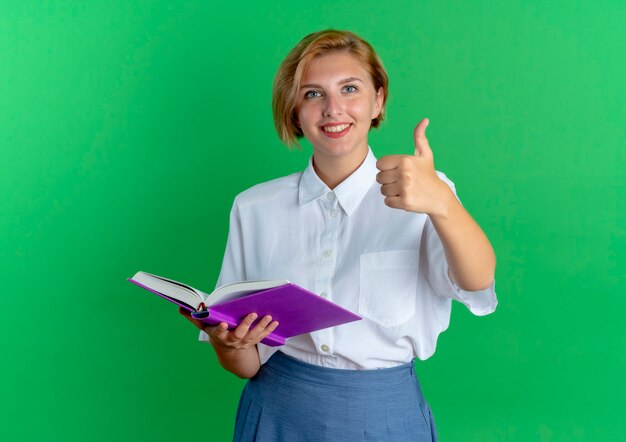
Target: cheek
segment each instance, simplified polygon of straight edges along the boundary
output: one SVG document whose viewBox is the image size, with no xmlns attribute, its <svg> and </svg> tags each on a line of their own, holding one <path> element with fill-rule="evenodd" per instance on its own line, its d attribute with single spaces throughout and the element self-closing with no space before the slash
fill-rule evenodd
<svg viewBox="0 0 626 442">
<path fill-rule="evenodd" d="M 373 104 L 369 101 L 364 101 L 352 103 L 352 105 L 349 110 L 355 119 L 364 120 L 371 120 L 371 116 L 374 110 Z"/>
<path fill-rule="evenodd" d="M 301 128 L 310 127 L 315 124 L 316 121 L 313 117 L 313 110 L 310 105 L 305 108 L 301 109 L 297 115 L 299 123 Z"/>
</svg>

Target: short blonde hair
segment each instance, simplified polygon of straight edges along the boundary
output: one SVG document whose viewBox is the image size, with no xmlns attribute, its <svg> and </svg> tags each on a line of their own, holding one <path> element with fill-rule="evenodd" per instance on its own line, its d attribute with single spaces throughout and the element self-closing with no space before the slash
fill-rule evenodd
<svg viewBox="0 0 626 442">
<path fill-rule="evenodd" d="M 328 53 L 332 51 L 345 51 L 354 56 L 363 64 L 370 75 L 376 92 L 382 87 L 384 96 L 380 113 L 372 122 L 371 127 L 378 127 L 384 118 L 385 106 L 388 95 L 388 77 L 380 59 L 370 44 L 352 32 L 328 29 L 310 34 L 303 38 L 287 55 L 281 64 L 274 79 L 273 88 L 272 105 L 275 128 L 281 141 L 289 147 L 300 146 L 297 140 L 301 139 L 304 135 L 297 122 L 297 109 L 298 93 L 302 78 L 309 64 L 314 58 Z"/>
</svg>

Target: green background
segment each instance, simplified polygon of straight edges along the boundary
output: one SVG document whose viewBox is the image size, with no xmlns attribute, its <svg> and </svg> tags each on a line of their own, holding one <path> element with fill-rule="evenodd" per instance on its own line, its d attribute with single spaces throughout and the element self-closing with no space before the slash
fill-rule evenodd
<svg viewBox="0 0 626 442">
<path fill-rule="evenodd" d="M 5 1 L 0 2 L 0 279 L 2 287 L 0 439 L 5 441 L 230 440 L 242 380 L 220 369 L 209 345 L 197 342 L 197 332 L 171 305 L 125 282 L 138 270 L 166 275 L 210 292 L 216 281 L 226 240 L 229 208 L 235 195 L 255 183 L 304 169 L 312 149 L 290 152 L 281 145 L 273 129 L 270 104 L 273 74 L 288 50 L 307 33 L 330 27 L 353 30 L 369 40 L 380 54 L 391 78 L 387 121 L 369 139 L 377 156 L 413 151 L 412 128 L 423 116 L 432 120 L 427 132 L 437 166 L 455 182 L 462 201 L 490 238 L 497 254 L 498 311 L 484 318 L 473 317 L 462 305 L 455 305 L 450 329 L 441 336 L 436 355 L 416 365 L 426 396 L 433 410 L 442 441 L 626 441 L 625 329 L 626 215 L 625 203 L 626 11 L 623 1 L 509 1 L 505 2 L 377 1 L 258 2 L 164 1 Z"/>
</svg>

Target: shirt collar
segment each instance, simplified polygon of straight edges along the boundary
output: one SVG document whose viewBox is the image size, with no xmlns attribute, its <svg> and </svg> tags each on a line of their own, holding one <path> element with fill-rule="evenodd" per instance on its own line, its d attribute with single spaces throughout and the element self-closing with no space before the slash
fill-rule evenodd
<svg viewBox="0 0 626 442">
<path fill-rule="evenodd" d="M 364 161 L 353 173 L 337 186 L 334 190 L 330 190 L 322 180 L 318 176 L 313 167 L 313 156 L 309 161 L 309 165 L 302 174 L 299 186 L 299 202 L 300 206 L 306 205 L 317 199 L 318 199 L 331 192 L 334 193 L 340 205 L 347 215 L 351 215 L 364 197 L 374 181 L 377 172 L 376 163 L 376 159 L 370 147 L 368 145 L 368 153 Z"/>
</svg>

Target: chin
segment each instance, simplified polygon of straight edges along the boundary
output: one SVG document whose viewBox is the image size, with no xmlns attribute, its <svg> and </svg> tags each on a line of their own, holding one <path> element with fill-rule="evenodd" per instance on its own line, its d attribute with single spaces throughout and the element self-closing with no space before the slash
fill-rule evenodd
<svg viewBox="0 0 626 442">
<path fill-rule="evenodd" d="M 358 150 L 351 147 L 347 146 L 345 147 L 332 147 L 314 148 L 314 151 L 316 151 L 320 154 L 331 157 L 344 157 L 358 152 Z"/>
</svg>

